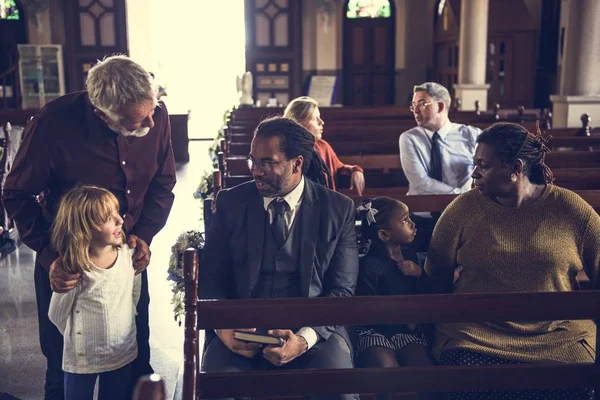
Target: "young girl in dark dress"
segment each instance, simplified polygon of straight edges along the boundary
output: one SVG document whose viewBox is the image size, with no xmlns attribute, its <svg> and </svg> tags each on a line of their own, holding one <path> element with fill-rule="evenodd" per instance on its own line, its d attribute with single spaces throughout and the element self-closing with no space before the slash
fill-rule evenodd
<svg viewBox="0 0 600 400">
<path fill-rule="evenodd" d="M 417 261 L 416 252 L 409 247 L 416 234 L 415 224 L 410 219 L 408 206 L 398 201 L 385 196 L 363 201 L 358 210 L 362 222 L 359 237 L 359 248 L 364 255 L 360 261 L 360 270 L 356 292 L 357 296 L 382 295 L 406 295 L 420 293 L 426 290 L 428 277 Z M 432 364 L 425 335 L 417 326 L 413 325 L 356 326 L 358 359 L 361 366 L 370 367 L 426 366 Z"/>
</svg>

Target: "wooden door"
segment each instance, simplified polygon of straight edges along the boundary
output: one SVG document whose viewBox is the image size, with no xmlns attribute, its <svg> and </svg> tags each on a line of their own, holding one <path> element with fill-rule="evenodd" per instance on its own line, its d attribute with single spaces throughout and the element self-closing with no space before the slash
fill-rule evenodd
<svg viewBox="0 0 600 400">
<path fill-rule="evenodd" d="M 435 72 L 435 80 L 446 87 L 450 92 L 452 98 L 454 98 L 454 84 L 456 84 L 458 80 L 458 65 L 459 51 L 458 42 L 454 40 L 439 42 L 435 44 L 434 58 Z"/>
<path fill-rule="evenodd" d="M 491 36 L 488 40 L 487 69 L 487 82 L 490 86 L 488 94 L 488 104 L 490 108 L 497 103 L 504 105 L 509 104 L 512 97 L 512 87 L 513 73 L 512 69 L 513 63 L 513 40 L 512 35 L 503 35 L 499 36 Z"/>
<path fill-rule="evenodd" d="M 84 89 L 88 71 L 97 61 L 114 54 L 128 54 L 125 0 L 65 0 L 65 17 L 67 26 L 66 61 L 67 91 L 70 92 Z"/>
<path fill-rule="evenodd" d="M 245 15 L 247 36 L 246 45 L 246 68 L 253 73 L 253 85 L 254 101 L 260 101 L 263 106 L 267 104 L 269 97 L 276 97 L 279 104 L 285 105 L 292 99 L 301 95 L 302 69 L 302 17 L 301 2 L 296 0 L 245 0 Z"/>
<path fill-rule="evenodd" d="M 395 83 L 394 78 L 395 69 L 394 64 L 394 17 L 387 18 L 367 18 L 345 19 L 344 26 L 343 87 L 345 105 L 364 106 L 378 106 L 394 104 Z"/>
</svg>

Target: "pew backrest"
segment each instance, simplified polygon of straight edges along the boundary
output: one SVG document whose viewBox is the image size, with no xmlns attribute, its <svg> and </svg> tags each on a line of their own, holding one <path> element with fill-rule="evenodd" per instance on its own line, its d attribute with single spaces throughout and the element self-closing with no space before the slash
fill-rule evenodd
<svg viewBox="0 0 600 400">
<path fill-rule="evenodd" d="M 200 373 L 199 358 L 198 329 L 229 329 L 245 326 L 264 328 L 276 326 L 358 325 L 457 322 L 492 322 L 496 321 L 594 319 L 600 318 L 600 291 L 532 293 L 453 294 L 332 298 L 334 297 L 272 299 L 228 300 L 198 300 L 198 283 L 199 255 L 196 249 L 188 249 L 184 254 L 185 297 L 184 382 L 184 400 L 241 396 L 289 396 L 307 394 L 416 392 L 435 392 L 459 390 L 498 389 L 568 388 L 582 387 L 600 389 L 600 362 L 596 353 L 595 364 L 556 364 L 524 365 L 411 367 L 371 369 L 261 371 L 224 373 Z"/>
</svg>

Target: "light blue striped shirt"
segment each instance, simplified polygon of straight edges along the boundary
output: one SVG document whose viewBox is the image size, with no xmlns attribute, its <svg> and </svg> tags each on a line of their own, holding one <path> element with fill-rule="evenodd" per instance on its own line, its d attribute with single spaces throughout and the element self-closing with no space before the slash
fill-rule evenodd
<svg viewBox="0 0 600 400">
<path fill-rule="evenodd" d="M 452 123 L 448 120 L 438 131 L 441 140 L 439 141 L 441 150 L 443 183 L 429 176 L 433 132 L 421 127 L 415 127 L 401 134 L 399 141 L 401 165 L 409 183 L 408 195 L 445 194 L 459 194 L 471 189 L 471 175 L 473 168 L 473 159 L 477 136 L 482 132 L 479 128 L 460 124 Z"/>
</svg>

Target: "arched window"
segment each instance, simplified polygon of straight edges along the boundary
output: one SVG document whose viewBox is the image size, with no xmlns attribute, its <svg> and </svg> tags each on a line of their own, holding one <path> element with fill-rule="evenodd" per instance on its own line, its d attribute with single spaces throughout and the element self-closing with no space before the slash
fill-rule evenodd
<svg viewBox="0 0 600 400">
<path fill-rule="evenodd" d="M 363 18 L 391 18 L 391 6 L 389 0 L 352 0 L 347 3 L 346 17 L 350 19 Z"/>
<path fill-rule="evenodd" d="M 0 0 L 0 19 L 5 20 L 19 20 L 21 17 L 15 0 Z"/>
</svg>

